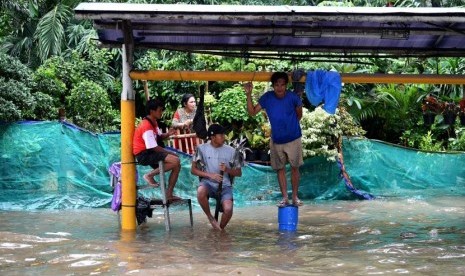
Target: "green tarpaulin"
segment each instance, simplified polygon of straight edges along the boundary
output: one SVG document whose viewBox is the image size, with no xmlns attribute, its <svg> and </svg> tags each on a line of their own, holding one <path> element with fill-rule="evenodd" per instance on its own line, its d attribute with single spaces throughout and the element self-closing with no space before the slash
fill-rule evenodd
<svg viewBox="0 0 465 276">
<path fill-rule="evenodd" d="M 109 207 L 112 196 L 108 169 L 112 163 L 120 161 L 120 133 L 93 134 L 67 123 L 47 121 L 43 122 L 25 122 L 0 124 L 0 210 L 61 209 L 95 207 Z M 465 195 L 465 153 L 431 153 L 412 150 L 368 139 L 351 139 L 345 138 L 343 144 L 345 166 L 355 188 L 373 195 L 377 198 L 390 197 L 429 197 L 437 195 Z M 335 199 L 350 200 L 360 198 L 346 188 L 345 182 L 340 176 L 340 171 L 336 162 L 329 162 L 322 158 L 316 157 L 306 160 L 301 170 L 301 182 L 298 196 L 302 199 Z M 243 176 L 235 179 L 234 196 L 236 206 L 267 204 L 278 199 L 280 195 L 275 173 L 270 167 L 250 164 L 243 168 Z M 196 191 L 198 179 L 190 174 L 190 156 L 180 153 L 183 168 L 174 192 L 180 196 L 192 198 L 195 205 Z M 146 196 L 158 196 L 160 189 L 144 189 L 139 191 Z M 150 168 L 137 166 L 139 176 Z M 140 176 L 138 185 L 144 185 Z"/>
</svg>

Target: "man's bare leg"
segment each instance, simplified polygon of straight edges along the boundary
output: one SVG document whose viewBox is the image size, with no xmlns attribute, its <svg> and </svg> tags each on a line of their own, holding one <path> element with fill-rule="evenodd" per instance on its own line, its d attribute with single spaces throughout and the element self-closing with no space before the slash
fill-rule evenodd
<svg viewBox="0 0 465 276">
<path fill-rule="evenodd" d="M 300 179 L 300 174 L 299 167 L 291 167 L 291 175 L 292 193 L 292 200 L 294 205 L 302 205 L 302 204 L 298 197 L 298 191 Z"/>
<path fill-rule="evenodd" d="M 214 229 L 221 230 L 221 227 L 212 215 L 210 209 L 208 199 L 208 189 L 204 186 L 199 186 L 197 192 L 197 197 L 199 204 L 206 215 L 210 223 Z"/>
<path fill-rule="evenodd" d="M 286 172 L 284 167 L 283 169 L 281 169 L 277 170 L 277 175 L 278 181 L 282 195 L 283 199 L 287 205 L 288 201 L 287 184 L 286 176 Z"/>
<path fill-rule="evenodd" d="M 233 213 L 233 201 L 231 200 L 225 200 L 222 202 L 223 212 L 221 219 L 220 228 L 224 230 L 224 229 L 232 217 Z"/>
<path fill-rule="evenodd" d="M 168 188 L 166 194 L 167 198 L 170 199 L 179 199 L 179 197 L 173 195 L 174 188 L 176 184 L 179 174 L 181 169 L 180 160 L 177 156 L 169 154 L 165 159 L 164 166 L 165 164 L 165 171 L 171 171 L 168 181 Z"/>
<path fill-rule="evenodd" d="M 143 175 L 143 179 L 148 183 L 148 185 L 155 187 L 159 187 L 159 183 L 158 183 L 154 180 L 154 176 L 158 174 L 159 174 L 159 169 L 154 169 Z"/>
</svg>

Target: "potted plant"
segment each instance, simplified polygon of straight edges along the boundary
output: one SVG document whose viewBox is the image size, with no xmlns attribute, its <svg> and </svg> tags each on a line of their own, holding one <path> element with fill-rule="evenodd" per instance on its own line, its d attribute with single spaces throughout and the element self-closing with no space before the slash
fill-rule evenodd
<svg viewBox="0 0 465 276">
<path fill-rule="evenodd" d="M 463 126 L 465 126 L 465 98 L 462 98 L 459 102 L 459 114 L 460 124 Z"/>
<path fill-rule="evenodd" d="M 251 161 L 260 160 L 260 151 L 265 151 L 267 147 L 269 142 L 269 138 L 267 138 L 262 135 L 256 133 L 250 132 L 245 132 L 245 134 L 247 138 L 250 149 L 250 151 L 247 151 L 246 160 Z"/>
<path fill-rule="evenodd" d="M 271 137 L 271 128 L 270 124 L 266 123 L 265 123 L 261 125 L 261 131 L 263 135 L 264 138 L 262 140 L 260 145 L 259 146 L 259 159 L 262 161 L 266 162 L 270 161 L 270 150 L 269 145 Z"/>
<path fill-rule="evenodd" d="M 441 104 L 437 99 L 437 98 L 429 94 L 430 95 L 427 95 L 423 101 L 422 107 L 424 124 L 426 126 L 431 126 L 434 122 L 436 116 L 440 111 L 442 109 Z"/>
<path fill-rule="evenodd" d="M 444 108 L 443 113 L 444 123 L 448 125 L 454 125 L 456 118 L 459 112 L 459 107 L 453 102 L 447 102 L 444 104 Z"/>
<path fill-rule="evenodd" d="M 263 137 L 261 140 L 260 144 L 258 146 L 258 159 L 261 161 L 266 162 L 270 161 L 270 155 L 269 142 L 270 138 L 268 137 Z"/>
</svg>

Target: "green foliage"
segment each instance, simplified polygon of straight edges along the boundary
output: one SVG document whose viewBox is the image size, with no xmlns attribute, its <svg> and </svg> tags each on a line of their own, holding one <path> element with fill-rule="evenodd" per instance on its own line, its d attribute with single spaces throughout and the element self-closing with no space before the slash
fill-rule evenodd
<svg viewBox="0 0 465 276">
<path fill-rule="evenodd" d="M 85 80 L 72 89 L 71 94 L 67 99 L 69 108 L 68 117 L 76 124 L 82 127 L 95 132 L 100 132 L 108 130 L 114 127 L 115 114 L 111 107 L 111 104 L 108 95 L 104 89 L 94 82 Z"/>
<path fill-rule="evenodd" d="M 337 115 L 330 115 L 320 107 L 311 112 L 304 108 L 303 111 L 303 115 L 301 120 L 302 134 L 303 157 L 306 158 L 316 156 L 323 156 L 330 160 L 335 161 L 335 157 L 337 156 L 336 142 L 338 137 L 342 134 L 342 130 L 338 127 L 337 120 L 339 119 Z"/>
<path fill-rule="evenodd" d="M 69 115 L 73 116 L 73 112 L 77 108 L 74 106 L 69 106 L 69 99 L 73 89 L 79 86 L 84 82 L 92 82 L 105 91 L 105 96 L 109 99 L 107 91 L 115 91 L 110 88 L 115 87 L 114 78 L 107 74 L 108 68 L 107 64 L 113 56 L 109 50 L 90 49 L 89 56 L 90 60 L 80 58 L 77 52 L 72 52 L 68 58 L 56 56 L 49 59 L 35 71 L 34 80 L 36 84 L 34 88 L 34 93 L 42 96 L 41 111 L 38 119 L 50 119 L 50 110 L 55 110 L 52 114 L 57 114 L 58 108 L 63 107 L 69 111 Z M 93 122 L 84 122 L 84 117 L 80 115 L 72 119 L 76 124 L 82 127 L 85 125 L 93 125 Z M 113 123 L 100 123 L 97 129 L 93 128 L 89 129 L 94 131 L 98 129 L 102 131 L 106 130 L 101 126 L 111 126 Z M 112 106 L 119 106 L 119 101 L 114 101 Z M 106 114 L 115 113 L 112 110 L 104 113 Z M 112 96 L 119 99 L 119 93 Z M 119 114 L 114 114 L 109 117 L 114 117 Z M 102 120 L 107 122 L 108 118 Z M 82 109 L 87 108 L 83 105 Z M 86 101 L 80 103 L 86 104 Z"/>
<path fill-rule="evenodd" d="M 401 139 L 402 145 L 408 147 L 415 148 L 428 151 L 444 151 L 448 144 L 444 142 L 442 137 L 448 132 L 448 127 L 444 127 L 443 125 L 439 125 L 435 123 L 430 127 L 426 128 L 421 122 L 418 125 L 407 130 L 402 134 Z"/>
<path fill-rule="evenodd" d="M 212 117 L 213 121 L 217 122 L 224 125 L 230 125 L 234 122 L 241 122 L 249 128 L 254 128 L 262 124 L 264 120 L 262 113 L 258 114 L 253 117 L 249 116 L 247 111 L 246 104 L 246 96 L 244 91 L 241 85 L 237 84 L 234 87 L 227 89 L 221 93 L 220 97 L 217 102 L 212 108 Z"/>
<path fill-rule="evenodd" d="M 80 81 L 79 69 L 83 67 L 80 66 L 81 60 L 77 63 L 66 61 L 64 57 L 54 56 L 43 63 L 35 72 L 35 80 L 38 84 L 38 90 L 51 95 L 51 96 L 56 97 L 62 98 L 64 96 L 69 95 L 69 91 L 73 88 L 74 84 Z M 47 92 L 47 85 L 51 85 L 51 91 Z M 47 82 L 43 87 L 40 83 L 42 82 Z"/>
<path fill-rule="evenodd" d="M 455 134 L 456 138 L 449 138 L 449 148 L 450 150 L 459 151 L 465 151 L 465 127 L 460 127 L 455 130 Z"/>
<path fill-rule="evenodd" d="M 2 5 L 5 11 L 5 20 L 11 24 L 9 31 L 1 42 L 1 48 L 3 48 L 10 54 L 18 58 L 23 62 L 31 65 L 35 67 L 39 65 L 49 57 L 53 55 L 61 54 L 62 50 L 66 48 L 67 42 L 65 29 L 71 24 L 71 20 L 74 16 L 73 9 L 79 2 L 78 0 L 60 0 L 38 1 L 32 0 L 16 2 L 10 1 L 6 0 L 6 4 Z"/>
<path fill-rule="evenodd" d="M 22 118 L 21 110 L 17 109 L 15 104 L 13 101 L 3 98 L 1 94 L 0 97 L 0 121 L 11 122 L 19 120 Z"/>
<path fill-rule="evenodd" d="M 34 74 L 34 80 L 36 84 L 35 91 L 42 93 L 47 94 L 53 98 L 55 98 L 58 104 L 63 105 L 65 104 L 65 96 L 69 93 L 66 86 L 62 79 L 58 74 L 59 73 L 61 74 L 57 67 L 46 67 L 51 63 L 45 64 L 37 69 Z"/>
<path fill-rule="evenodd" d="M 407 130 L 402 134 L 401 139 L 400 137 L 403 146 L 414 148 L 418 148 L 419 146 L 419 141 L 420 143 L 422 136 L 423 138 L 423 134 L 413 130 Z"/>
<path fill-rule="evenodd" d="M 12 121 L 35 118 L 33 114 L 35 101 L 31 93 L 31 87 L 32 81 L 30 77 L 31 76 L 31 72 L 26 66 L 22 64 L 16 59 L 4 54 L 0 54 L 0 121 Z"/>
<path fill-rule="evenodd" d="M 433 136 L 431 131 L 428 131 L 426 135 L 422 136 L 419 145 L 419 149 L 427 151 L 442 151 L 444 150 L 442 144 L 442 142 L 436 140 Z"/>
<path fill-rule="evenodd" d="M 32 81 L 31 74 L 32 71 L 27 66 L 23 64 L 17 59 L 5 54 L 0 53 L 0 75 L 6 79 L 12 79 L 23 83 L 28 86 L 30 86 Z"/>
<path fill-rule="evenodd" d="M 246 131 L 245 134 L 246 137 L 249 145 L 251 149 L 257 149 L 261 150 L 268 149 L 269 147 L 270 137 L 265 137 L 263 134 L 259 133 L 255 133 L 250 131 Z"/>
<path fill-rule="evenodd" d="M 114 90 L 115 80 L 115 76 L 112 76 L 110 70 L 114 68 L 108 65 L 119 58 L 119 52 L 114 50 L 105 49 L 101 49 L 92 44 L 92 46 L 89 46 L 87 55 L 83 58 L 77 51 L 73 51 L 69 58 L 69 63 L 71 63 L 75 76 L 74 80 L 87 79 L 97 83 L 105 89 Z M 121 67 L 120 62 L 116 66 Z M 118 91 L 118 98 L 120 94 L 120 91 Z"/>
<path fill-rule="evenodd" d="M 318 6 L 328 6 L 332 7 L 336 6 L 337 7 L 352 7 L 354 6 L 352 2 L 350 1 L 323 1 L 319 3 Z"/>
<path fill-rule="evenodd" d="M 341 135 L 359 136 L 364 134 L 364 130 L 355 124 L 351 116 L 344 111 L 337 110 L 336 114 L 334 115 L 329 114 L 320 107 L 319 107 L 311 112 L 304 108 L 303 111 L 303 115 L 301 121 L 303 154 L 304 158 L 316 156 L 324 156 L 330 161 L 335 161 L 337 156 L 337 149 L 336 147 L 338 139 Z M 344 132 L 343 128 L 347 131 L 348 132 Z"/>
<path fill-rule="evenodd" d="M 35 35 L 38 41 L 38 55 L 42 61 L 46 60 L 49 56 L 54 55 L 60 54 L 65 40 L 65 29 L 64 25 L 67 24 L 72 17 L 73 16 L 72 7 L 59 3 L 52 9 L 45 14 L 39 21 L 37 25 L 37 29 Z"/>
<path fill-rule="evenodd" d="M 339 116 L 338 125 L 341 129 L 344 136 L 362 136 L 366 134 L 366 132 L 353 118 L 350 113 L 348 113 L 346 109 L 343 107 L 339 107 L 337 110 L 337 115 Z"/>
<path fill-rule="evenodd" d="M 401 130 L 415 123 L 412 119 L 416 115 L 420 114 L 421 107 L 421 103 L 417 101 L 420 94 L 419 87 L 417 86 L 411 86 L 388 84 L 390 85 L 383 85 L 377 86 L 378 104 L 380 108 L 380 114 L 388 121 L 390 129 Z"/>
<path fill-rule="evenodd" d="M 34 114 L 34 119 L 39 120 L 53 120 L 57 118 L 58 116 L 58 110 L 57 106 L 56 101 L 54 98 L 47 94 L 40 92 L 36 92 L 34 93 L 33 94 L 35 103 Z"/>
</svg>

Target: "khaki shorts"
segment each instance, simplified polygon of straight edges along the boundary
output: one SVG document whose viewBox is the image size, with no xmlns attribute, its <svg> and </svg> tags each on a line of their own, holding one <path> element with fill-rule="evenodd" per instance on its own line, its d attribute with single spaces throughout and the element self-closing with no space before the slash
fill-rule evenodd
<svg viewBox="0 0 465 276">
<path fill-rule="evenodd" d="M 303 163 L 303 158 L 302 145 L 301 138 L 298 138 L 290 142 L 283 144 L 276 144 L 270 139 L 270 145 L 271 165 L 274 170 L 278 170 L 284 168 L 288 161 L 292 167 L 300 167 Z"/>
</svg>

